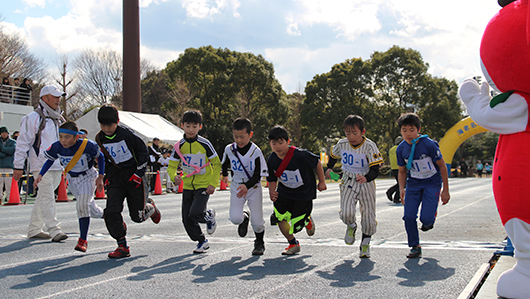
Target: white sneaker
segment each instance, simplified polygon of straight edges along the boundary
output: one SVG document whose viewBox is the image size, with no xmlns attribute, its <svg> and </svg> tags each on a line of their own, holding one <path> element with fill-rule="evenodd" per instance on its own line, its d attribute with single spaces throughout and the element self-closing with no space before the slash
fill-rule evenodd
<svg viewBox="0 0 530 299">
<path fill-rule="evenodd" d="M 209 244 L 207 239 L 204 240 L 206 241 L 200 242 L 198 243 L 196 249 L 193 250 L 193 253 L 202 253 L 206 252 L 207 249 L 209 249 Z"/>
<path fill-rule="evenodd" d="M 370 258 L 370 245 L 361 245 L 360 248 L 360 252 L 359 257 L 362 258 Z"/>
<path fill-rule="evenodd" d="M 216 214 L 214 210 L 213 209 L 209 209 L 207 212 L 207 216 L 205 217 L 208 221 L 207 222 L 207 233 L 211 235 L 215 232 L 216 228 L 216 223 L 215 216 Z"/>
<path fill-rule="evenodd" d="M 356 227 L 355 228 L 351 228 L 348 224 L 344 240 L 347 245 L 353 245 L 354 241 L 355 241 L 355 237 Z"/>
</svg>

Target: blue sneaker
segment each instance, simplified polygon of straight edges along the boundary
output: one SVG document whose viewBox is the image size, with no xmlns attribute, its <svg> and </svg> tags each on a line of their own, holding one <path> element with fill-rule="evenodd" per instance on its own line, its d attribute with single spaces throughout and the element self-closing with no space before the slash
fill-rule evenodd
<svg viewBox="0 0 530 299">
<path fill-rule="evenodd" d="M 209 249 L 209 244 L 207 239 L 206 238 L 203 242 L 199 242 L 195 250 L 193 250 L 193 253 L 197 253 L 197 254 L 206 252 L 207 249 Z"/>
<path fill-rule="evenodd" d="M 216 228 L 216 223 L 215 216 L 216 214 L 214 210 L 213 209 L 209 209 L 206 214 L 207 226 L 207 233 L 211 235 L 215 232 Z"/>
</svg>

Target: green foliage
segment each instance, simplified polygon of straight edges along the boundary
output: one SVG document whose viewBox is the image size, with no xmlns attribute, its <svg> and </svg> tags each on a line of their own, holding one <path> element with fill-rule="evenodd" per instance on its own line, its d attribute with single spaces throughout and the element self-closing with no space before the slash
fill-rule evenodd
<svg viewBox="0 0 530 299">
<path fill-rule="evenodd" d="M 199 109 L 203 115 L 203 129 L 200 133 L 211 141 L 217 150 L 222 150 L 226 144 L 232 142 L 232 132 L 231 128 L 233 120 L 241 116 L 249 118 L 253 123 L 254 136 L 252 140 L 262 147 L 267 144 L 266 138 L 269 129 L 276 123 L 283 123 L 287 119 L 288 111 L 285 101 L 285 94 L 275 76 L 272 64 L 266 61 L 262 56 L 249 53 L 242 53 L 225 49 L 216 49 L 211 46 L 197 48 L 189 48 L 176 60 L 169 63 L 165 70 L 168 76 L 170 84 L 180 81 L 187 82 L 187 87 L 191 96 L 186 105 L 186 109 Z"/>
</svg>

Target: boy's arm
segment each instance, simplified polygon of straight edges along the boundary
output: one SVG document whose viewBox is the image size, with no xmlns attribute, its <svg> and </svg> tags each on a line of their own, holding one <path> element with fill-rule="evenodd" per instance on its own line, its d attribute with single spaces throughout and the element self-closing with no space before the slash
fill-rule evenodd
<svg viewBox="0 0 530 299">
<path fill-rule="evenodd" d="M 449 189 L 448 178 L 448 174 L 447 167 L 445 163 L 443 158 L 440 159 L 435 162 L 438 166 L 442 177 L 443 187 L 441 194 L 442 205 L 443 204 L 444 205 L 448 203 L 450 198 Z"/>
<path fill-rule="evenodd" d="M 53 164 L 54 162 L 54 161 L 47 159 L 45 163 L 43 165 L 40 172 L 39 173 L 35 179 L 33 183 L 33 187 L 36 189 L 38 187 L 38 183 L 42 180 L 42 178 Z"/>
<path fill-rule="evenodd" d="M 406 203 L 405 202 L 405 191 L 407 175 L 407 171 L 406 166 L 399 166 L 398 180 L 399 184 L 400 190 L 399 189 L 402 204 Z"/>
<path fill-rule="evenodd" d="M 278 192 L 276 190 L 277 185 L 277 181 L 269 181 L 269 196 L 271 200 L 271 201 L 275 202 L 277 200 L 278 196 Z"/>
<path fill-rule="evenodd" d="M 178 160 L 170 160 L 168 164 L 167 172 L 172 182 L 174 182 L 177 170 L 180 163 L 180 161 Z"/>
<path fill-rule="evenodd" d="M 319 182 L 317 188 L 319 191 L 323 191 L 327 189 L 327 187 L 325 181 L 325 176 L 323 168 L 320 160 L 318 160 L 318 163 L 316 169 L 317 174 Z"/>
<path fill-rule="evenodd" d="M 138 136 L 133 133 L 132 135 L 134 136 L 133 141 L 133 147 L 135 155 L 136 155 L 137 169 L 134 173 L 139 176 L 138 177 L 142 178 L 145 174 L 149 158 L 147 146 L 144 143 Z"/>
<path fill-rule="evenodd" d="M 98 162 L 98 171 L 99 175 L 104 175 L 105 173 L 105 159 L 104 154 L 100 151 L 99 150 L 99 154 L 97 158 Z"/>
</svg>

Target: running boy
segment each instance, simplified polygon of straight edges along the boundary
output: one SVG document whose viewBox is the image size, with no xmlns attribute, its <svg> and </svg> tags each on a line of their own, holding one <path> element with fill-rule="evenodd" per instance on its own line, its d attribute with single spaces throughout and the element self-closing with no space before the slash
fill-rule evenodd
<svg viewBox="0 0 530 299">
<path fill-rule="evenodd" d="M 69 121 L 62 124 L 59 128 L 59 141 L 54 142 L 44 153 L 46 160 L 33 184 L 35 190 L 43 177 L 53 164 L 58 158 L 62 166 L 65 167 L 65 172 L 69 183 L 69 187 L 76 200 L 76 208 L 79 221 L 80 236 L 77 244 L 74 249 L 85 253 L 87 249 L 87 237 L 90 221 L 90 217 L 97 218 L 103 218 L 103 209 L 96 204 L 94 200 L 94 192 L 97 186 L 98 191 L 103 191 L 103 180 L 105 168 L 104 158 L 96 143 L 87 139 L 81 140 L 79 137 L 80 133 L 77 126 L 74 122 Z M 96 159 L 98 160 L 99 172 L 93 167 Z"/>
<path fill-rule="evenodd" d="M 184 113 L 182 118 L 181 125 L 184 131 L 184 138 L 174 145 L 174 151 L 169 161 L 168 172 L 171 178 L 178 187 L 183 180 L 182 220 L 187 233 L 191 240 L 199 242 L 193 252 L 196 253 L 203 253 L 209 248 L 209 244 L 202 231 L 199 223 L 207 223 L 207 234 L 213 234 L 216 228 L 215 213 L 213 209 L 206 210 L 209 197 L 215 190 L 219 182 L 219 176 L 221 169 L 221 164 L 218 155 L 209 140 L 197 134 L 202 127 L 202 114 L 197 110 L 189 110 Z M 176 174 L 176 170 L 182 161 L 181 167 L 183 171 L 182 177 Z"/>
<path fill-rule="evenodd" d="M 441 187 L 443 181 L 443 188 L 441 194 L 442 205 L 447 204 L 450 198 L 448 180 L 448 172 L 437 142 L 431 139 L 426 135 L 420 135 L 421 125 L 420 119 L 415 113 L 405 113 L 398 120 L 398 126 L 404 141 L 398 147 L 396 151 L 399 168 L 399 181 L 401 200 L 404 205 L 404 221 L 408 239 L 408 244 L 411 250 L 407 258 L 419 258 L 422 254 L 419 238 L 417 223 L 417 216 L 420 202 L 421 206 L 420 219 L 422 223 L 421 231 L 427 231 L 433 228 L 436 216 Z"/>
<path fill-rule="evenodd" d="M 229 218 L 232 223 L 238 225 L 238 233 L 240 237 L 245 237 L 248 231 L 249 217 L 256 237 L 252 255 L 262 255 L 265 249 L 264 244 L 264 232 L 263 205 L 261 179 L 262 176 L 268 176 L 267 165 L 265 160 L 261 151 L 250 139 L 253 135 L 251 122 L 246 118 L 239 118 L 234 121 L 232 128 L 233 136 L 235 142 L 226 146 L 225 149 L 222 162 L 223 182 L 228 183 L 228 169 L 233 172 L 232 182 L 230 185 L 231 198 L 230 199 L 230 214 Z M 246 202 L 251 212 L 243 210 L 245 202 Z"/>
<path fill-rule="evenodd" d="M 340 188 L 341 199 L 339 215 L 341 219 L 347 226 L 344 242 L 349 245 L 353 245 L 355 238 L 355 233 L 357 228 L 356 219 L 356 206 L 358 201 L 360 205 L 362 234 L 359 257 L 364 258 L 370 258 L 370 245 L 371 237 L 376 231 L 376 193 L 374 180 L 378 177 L 379 172 L 379 168 L 383 161 L 376 144 L 372 141 L 364 136 L 366 132 L 363 118 L 357 115 L 350 115 L 344 121 L 343 125 L 346 138 L 339 140 L 337 144 L 332 148 L 326 174 L 328 177 L 331 170 L 339 158 L 341 160 L 343 173 Z"/>
<path fill-rule="evenodd" d="M 309 236 L 313 235 L 315 231 L 315 225 L 311 216 L 313 204 L 312 200 L 316 198 L 316 190 L 322 191 L 327 189 L 324 174 L 320 160 L 318 156 L 306 150 L 299 149 L 289 145 L 290 141 L 288 133 L 284 127 L 277 125 L 270 130 L 268 138 L 273 152 L 269 157 L 267 163 L 269 171 L 269 175 L 267 179 L 269 183 L 269 194 L 270 198 L 274 203 L 274 217 L 270 218 L 278 221 L 279 229 L 290 244 L 281 255 L 293 255 L 300 252 L 300 246 L 294 235 L 305 227 Z M 316 170 L 319 182 L 317 187 L 314 170 Z M 279 178 L 280 184 L 277 183 Z"/>
<path fill-rule="evenodd" d="M 106 104 L 100 107 L 98 114 L 98 120 L 100 124 L 101 130 L 96 136 L 96 140 L 105 157 L 107 188 L 107 203 L 104 213 L 105 222 L 110 235 L 117 240 L 118 247 L 115 251 L 108 254 L 109 258 L 121 258 L 130 256 L 130 251 L 126 239 L 126 226 L 121 213 L 123 209 L 123 203 L 126 197 L 131 220 L 140 223 L 150 218 L 157 225 L 160 221 L 162 215 L 152 200 L 148 198 L 149 193 L 145 173 L 148 160 L 148 149 L 142 140 L 130 130 L 118 125 L 119 121 L 118 111 L 114 105 Z"/>
</svg>

